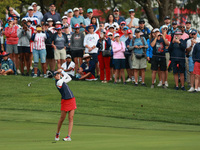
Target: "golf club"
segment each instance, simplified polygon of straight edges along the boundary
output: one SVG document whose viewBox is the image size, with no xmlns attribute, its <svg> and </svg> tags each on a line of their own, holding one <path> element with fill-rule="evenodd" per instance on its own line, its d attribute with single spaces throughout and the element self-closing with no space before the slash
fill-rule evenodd
<svg viewBox="0 0 200 150">
<path fill-rule="evenodd" d="M 40 78 L 32 82 L 28 83 L 28 87 L 30 87 L 32 83 L 39 82 L 37 81 L 41 80 L 45 78 Z M 47 78 L 51 76 L 52 78 L 53 76 L 53 75 L 51 71 L 47 73 Z"/>
</svg>

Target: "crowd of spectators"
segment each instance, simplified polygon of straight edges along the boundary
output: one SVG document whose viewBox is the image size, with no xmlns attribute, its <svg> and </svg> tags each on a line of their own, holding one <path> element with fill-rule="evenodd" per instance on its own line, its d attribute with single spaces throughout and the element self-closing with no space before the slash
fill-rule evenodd
<svg viewBox="0 0 200 150">
<path fill-rule="evenodd" d="M 47 78 L 49 72 L 53 72 L 57 69 L 62 69 L 70 75 L 75 80 L 95 80 L 100 79 L 102 83 L 107 83 L 114 80 L 114 84 L 121 82 L 124 84 L 131 81 L 137 87 L 141 82 L 141 86 L 147 86 L 145 82 L 145 75 L 147 63 L 151 63 L 152 77 L 151 88 L 155 88 L 157 72 L 159 79 L 157 87 L 168 88 L 168 73 L 173 70 L 175 85 L 175 89 L 178 90 L 180 81 L 180 89 L 185 91 L 185 81 L 190 87 L 189 92 L 196 92 L 200 91 L 200 85 L 199 81 L 200 75 L 200 38 L 197 30 L 191 27 L 191 23 L 189 20 L 184 23 L 178 24 L 174 20 L 171 24 L 171 19 L 168 15 L 164 19 L 164 24 L 159 28 L 150 29 L 146 27 L 144 18 L 136 18 L 134 9 L 129 9 L 129 17 L 126 19 L 120 15 L 120 9 L 114 8 L 113 13 L 108 15 L 104 22 L 99 21 L 99 19 L 93 15 L 93 9 L 87 9 L 85 17 L 83 8 L 75 8 L 65 11 L 62 17 L 56 11 L 56 7 L 53 3 L 49 5 L 49 11 L 43 15 L 38 9 L 37 3 L 33 2 L 28 8 L 27 15 L 22 17 L 14 8 L 10 7 L 6 11 L 6 21 L 5 26 L 0 19 L 0 34 L 1 68 L 0 75 L 16 74 L 17 75 L 28 76 L 31 74 L 33 78 L 39 77 L 38 68 L 40 62 L 41 64 L 43 77 Z M 125 76 L 125 68 L 127 72 L 127 79 Z"/>
</svg>

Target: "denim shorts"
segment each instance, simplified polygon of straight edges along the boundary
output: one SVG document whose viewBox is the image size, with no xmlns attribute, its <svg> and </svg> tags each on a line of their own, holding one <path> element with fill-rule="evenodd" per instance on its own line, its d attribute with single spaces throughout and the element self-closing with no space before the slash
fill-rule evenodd
<svg viewBox="0 0 200 150">
<path fill-rule="evenodd" d="M 33 54 L 34 62 L 39 63 L 39 57 L 41 59 L 41 63 L 46 63 L 46 49 L 39 50 L 33 49 Z"/>
<path fill-rule="evenodd" d="M 188 58 L 189 62 L 189 72 L 193 72 L 194 68 L 194 63 L 192 57 L 191 56 Z"/>
</svg>

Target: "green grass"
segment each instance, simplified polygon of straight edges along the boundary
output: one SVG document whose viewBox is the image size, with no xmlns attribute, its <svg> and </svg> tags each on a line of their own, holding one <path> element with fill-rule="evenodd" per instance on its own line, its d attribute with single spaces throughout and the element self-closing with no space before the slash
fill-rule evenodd
<svg viewBox="0 0 200 150">
<path fill-rule="evenodd" d="M 33 83 L 31 87 L 27 87 L 27 83 L 38 80 L 30 77 L 12 76 L 0 76 L 0 127 L 1 131 L 0 142 L 0 149 L 4 150 L 11 149 L 26 149 L 35 150 L 69 148 L 73 150 L 104 149 L 142 149 L 151 149 L 153 150 L 158 149 L 175 150 L 200 149 L 200 110 L 199 93 L 193 94 L 187 92 L 177 91 L 173 90 L 173 77 L 170 73 L 169 79 L 170 89 L 157 88 L 153 89 L 141 87 L 135 87 L 129 83 L 126 85 L 119 84 L 115 85 L 112 83 L 102 85 L 99 81 L 93 82 L 71 81 L 69 85 L 76 98 L 78 108 L 75 113 L 74 124 L 74 128 L 72 134 L 72 143 L 61 142 L 53 142 L 58 120 L 60 116 L 60 95 L 55 86 L 55 82 L 51 79 L 46 79 Z M 67 120 L 61 130 L 61 137 L 65 137 L 67 133 Z M 149 70 L 147 70 L 146 83 L 150 86 L 150 77 Z"/>
</svg>

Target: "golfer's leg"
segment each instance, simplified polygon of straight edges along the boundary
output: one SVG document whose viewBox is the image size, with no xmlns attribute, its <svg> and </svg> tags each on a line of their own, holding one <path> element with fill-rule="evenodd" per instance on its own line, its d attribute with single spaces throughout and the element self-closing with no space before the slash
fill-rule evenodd
<svg viewBox="0 0 200 150">
<path fill-rule="evenodd" d="M 73 126 L 73 119 L 75 110 L 71 110 L 70 112 L 69 110 L 68 118 L 69 122 L 68 131 L 68 136 L 71 136 L 71 134 Z"/>
<path fill-rule="evenodd" d="M 61 112 L 61 116 L 58 122 L 57 129 L 57 133 L 59 133 L 63 122 L 65 120 L 66 114 L 68 112 L 62 111 Z"/>
</svg>

